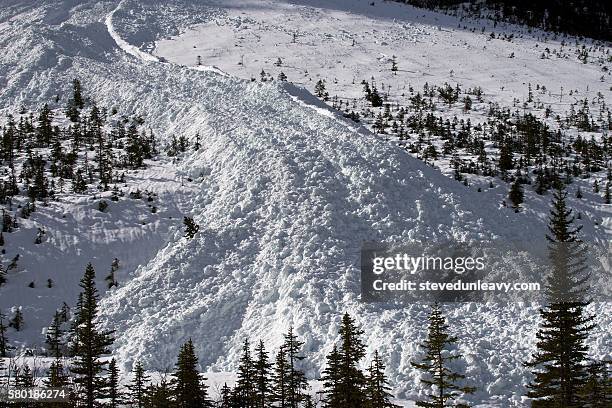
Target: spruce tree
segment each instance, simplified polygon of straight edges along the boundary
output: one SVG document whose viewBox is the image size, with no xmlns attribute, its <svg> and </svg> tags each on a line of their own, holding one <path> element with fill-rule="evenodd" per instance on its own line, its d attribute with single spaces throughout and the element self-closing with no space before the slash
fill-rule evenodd
<svg viewBox="0 0 612 408">
<path fill-rule="evenodd" d="M 149 378 L 146 374 L 143 366 L 141 362 L 137 361 L 133 369 L 133 377 L 131 383 L 127 387 L 129 391 L 128 396 L 128 401 L 132 407 L 141 408 L 145 408 L 147 386 Z"/>
<path fill-rule="evenodd" d="M 371 92 L 369 97 L 372 107 L 381 107 L 383 103 L 383 99 L 378 92 L 376 86 L 372 84 Z"/>
<path fill-rule="evenodd" d="M 38 125 L 36 130 L 37 134 L 38 143 L 40 147 L 48 146 L 51 140 L 52 134 L 52 123 L 53 115 L 47 104 L 44 105 L 39 114 L 38 121 Z"/>
<path fill-rule="evenodd" d="M 172 395 L 173 393 L 170 385 L 163 376 L 159 383 L 150 386 L 146 395 L 146 408 L 176 408 L 172 400 Z"/>
<path fill-rule="evenodd" d="M 47 375 L 47 378 L 43 381 L 43 385 L 48 388 L 62 388 L 70 390 L 68 395 L 69 401 L 56 402 L 52 402 L 44 404 L 45 408 L 70 408 L 76 405 L 75 400 L 76 400 L 74 390 L 70 387 L 71 385 L 63 363 L 61 358 L 56 358 L 50 365 Z"/>
<path fill-rule="evenodd" d="M 34 377 L 32 372 L 28 364 L 24 363 L 17 371 L 15 379 L 15 386 L 20 387 L 27 388 L 34 387 L 35 383 L 34 382 Z"/>
<path fill-rule="evenodd" d="M 109 408 L 117 408 L 122 406 L 123 402 L 122 397 L 122 393 L 119 387 L 119 372 L 116 361 L 113 357 L 108 366 L 108 376 L 105 380 L 105 397 L 107 401 L 105 406 Z"/>
<path fill-rule="evenodd" d="M 69 383 L 69 379 L 64 367 L 62 360 L 60 358 L 56 358 L 51 364 L 49 368 L 48 375 L 44 383 L 46 387 L 53 388 L 59 388 L 66 387 Z"/>
<path fill-rule="evenodd" d="M 260 408 L 265 408 L 270 405 L 271 379 L 271 369 L 273 365 L 269 362 L 268 355 L 264 343 L 260 340 L 259 344 L 255 350 L 254 373 L 256 401 L 255 407 Z"/>
<path fill-rule="evenodd" d="M 131 124 L 128 129 L 127 136 L 126 134 L 127 140 L 125 148 L 127 155 L 128 162 L 131 168 L 139 168 L 143 166 L 144 154 L 143 149 L 144 145 L 135 124 Z"/>
<path fill-rule="evenodd" d="M 79 80 L 75 78 L 73 81 L 73 95 L 72 99 L 76 108 L 81 109 L 84 107 L 84 101 L 82 95 L 82 91 L 81 84 Z"/>
<path fill-rule="evenodd" d="M 234 392 L 235 396 L 239 402 L 240 407 L 247 408 L 251 408 L 255 407 L 256 397 L 255 389 L 256 385 L 255 376 L 254 363 L 251 355 L 249 342 L 247 338 L 244 343 L 243 348 L 243 353 L 239 365 L 237 375 L 237 383 Z"/>
<path fill-rule="evenodd" d="M 554 194 L 549 220 L 549 257 L 552 269 L 546 284 L 548 306 L 540 309 L 541 323 L 537 336 L 536 351 L 525 365 L 533 370 L 534 380 L 527 386 L 529 390 L 527 396 L 533 399 L 532 407 L 583 407 L 581 392 L 587 382 L 587 359 L 588 347 L 586 341 L 592 329 L 594 317 L 587 314 L 584 309 L 589 304 L 586 299 L 588 275 L 585 263 L 585 249 L 578 237 L 581 227 L 575 227 L 571 209 L 567 208 L 565 199 L 568 193 L 559 188 Z"/>
<path fill-rule="evenodd" d="M 293 331 L 293 327 L 290 327 L 289 331 L 284 337 L 284 343 L 282 347 L 284 350 L 287 363 L 287 407 L 292 408 L 298 408 L 304 400 L 306 396 L 305 391 L 308 387 L 308 383 L 304 372 L 298 369 L 298 364 L 305 358 L 300 353 L 302 347 L 304 343 L 298 340 Z"/>
<path fill-rule="evenodd" d="M 341 326 L 339 330 L 340 340 L 338 347 L 334 348 L 328 359 L 328 364 L 323 376 L 324 386 L 323 394 L 326 406 L 342 408 L 359 407 L 363 406 L 366 400 L 365 391 L 366 381 L 364 373 L 359 368 L 359 362 L 365 355 L 365 346 L 360 338 L 364 331 L 357 327 L 353 318 L 346 312 L 342 319 Z"/>
<path fill-rule="evenodd" d="M 323 397 L 324 406 L 331 408 L 341 406 L 342 400 L 341 391 L 341 377 L 340 373 L 341 363 L 341 358 L 336 345 L 335 344 L 331 352 L 327 357 L 327 363 L 325 368 L 323 371 L 322 379 L 324 399 Z"/>
<path fill-rule="evenodd" d="M 110 352 L 109 347 L 113 342 L 112 331 L 100 331 L 95 321 L 98 313 L 98 293 L 95 283 L 95 272 L 92 265 L 88 264 L 79 285 L 82 290 L 79 297 L 79 302 L 73 326 L 73 340 L 71 347 L 74 355 L 73 364 L 70 369 L 76 376 L 75 382 L 81 386 L 84 406 L 92 408 L 96 405 L 96 401 L 103 393 L 103 387 L 104 383 L 101 374 L 106 363 L 100 358 Z"/>
<path fill-rule="evenodd" d="M 612 376 L 608 367 L 612 362 L 592 362 L 588 367 L 588 378 L 582 391 L 583 406 L 586 408 L 607 408 L 612 406 Z"/>
<path fill-rule="evenodd" d="M 233 408 L 232 397 L 232 389 L 226 384 L 228 383 L 224 383 L 224 384 L 220 391 L 220 400 L 218 403 L 218 407 L 221 408 Z"/>
<path fill-rule="evenodd" d="M 73 179 L 73 192 L 78 194 L 86 192 L 87 188 L 87 184 L 83 176 L 83 173 L 81 169 L 78 169 L 74 178 Z"/>
<path fill-rule="evenodd" d="M 385 366 L 377 350 L 375 352 L 374 357 L 367 372 L 366 381 L 366 402 L 365 406 L 368 408 L 399 408 L 398 406 L 391 403 L 392 394 L 388 391 L 392 390 L 385 374 Z"/>
<path fill-rule="evenodd" d="M 425 372 L 427 376 L 420 381 L 430 388 L 424 400 L 416 401 L 416 406 L 430 408 L 442 408 L 448 406 L 463 394 L 469 394 L 476 390 L 472 387 L 459 385 L 457 381 L 465 379 L 465 375 L 452 370 L 448 363 L 461 358 L 460 354 L 449 348 L 459 341 L 457 337 L 450 335 L 448 331 L 449 327 L 438 303 L 435 303 L 429 316 L 429 325 L 427 339 L 421 345 L 425 350 L 425 355 L 420 362 L 411 362 L 412 366 Z M 460 404 L 454 406 L 466 407 L 466 405 Z"/>
<path fill-rule="evenodd" d="M 500 147 L 499 166 L 500 170 L 505 171 L 509 170 L 513 168 L 513 159 L 512 152 L 508 143 L 505 143 Z"/>
<path fill-rule="evenodd" d="M 360 337 L 363 335 L 363 330 L 357 327 L 353 318 L 346 312 L 343 317 L 339 332 L 340 338 L 340 344 L 339 351 L 341 363 L 340 369 L 341 383 L 340 391 L 344 400 L 343 407 L 361 406 L 364 401 L 364 394 L 365 378 L 363 373 L 358 367 L 361 360 L 365 355 L 365 346 Z"/>
<path fill-rule="evenodd" d="M 198 371 L 198 360 L 192 342 L 190 338 L 185 344 L 181 346 L 173 375 L 172 374 L 171 386 L 174 404 L 178 407 L 183 408 L 196 408 L 211 407 L 212 405 L 208 398 L 207 387 L 204 382 L 205 380 Z"/>
<path fill-rule="evenodd" d="M 61 316 L 59 311 L 56 311 L 54 315 L 52 323 L 50 327 L 48 327 L 46 334 L 46 339 L 45 341 L 47 345 L 49 354 L 56 359 L 61 357 L 62 355 L 63 342 L 62 341 L 63 332 L 61 326 Z"/>
<path fill-rule="evenodd" d="M 285 408 L 289 406 L 287 402 L 288 400 L 288 366 L 286 358 L 286 352 L 282 346 L 281 346 L 276 356 L 272 379 L 272 400 L 278 408 Z"/>
<path fill-rule="evenodd" d="M 517 177 L 511 186 L 508 196 L 513 205 L 513 208 L 518 212 L 520 206 L 523 202 L 524 196 L 523 190 L 518 177 Z"/>
<path fill-rule="evenodd" d="M 327 98 L 328 94 L 327 95 L 325 84 L 323 80 L 319 79 L 316 84 L 315 87 L 315 95 L 320 98 Z"/>
<path fill-rule="evenodd" d="M 63 388 L 68 390 L 68 401 L 56 402 L 52 402 L 44 404 L 45 408 L 70 408 L 76 406 L 76 395 L 70 383 L 70 379 L 65 369 L 61 358 L 57 358 L 50 364 L 47 376 L 43 382 L 43 385 L 48 388 Z"/>
</svg>

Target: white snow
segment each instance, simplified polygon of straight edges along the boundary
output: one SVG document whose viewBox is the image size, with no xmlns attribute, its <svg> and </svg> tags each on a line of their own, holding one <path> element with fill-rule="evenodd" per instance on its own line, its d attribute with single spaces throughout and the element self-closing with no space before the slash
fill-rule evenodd
<svg viewBox="0 0 612 408">
<path fill-rule="evenodd" d="M 371 76 L 377 63 L 387 65 L 389 55 L 397 55 L 404 81 L 443 80 L 452 68 L 465 82 L 486 87 L 495 99 L 506 100 L 525 92 L 525 81 L 565 84 L 582 90 L 609 92 L 599 81 L 596 67 L 560 60 L 537 66 L 529 45 L 488 42 L 482 35 L 454 29 L 456 20 L 427 12 L 423 24 L 412 7 L 356 1 L 349 9 L 344 2 L 192 2 L 181 0 L 175 6 L 189 5 L 194 22 L 204 23 L 178 38 L 157 42 L 155 57 L 142 50 L 158 34 L 133 22 L 133 10 L 163 11 L 167 2 L 85 2 L 56 14 L 47 6 L 11 7 L 0 13 L 0 85 L 0 113 L 15 112 L 21 103 L 31 107 L 68 93 L 70 79 L 78 76 L 99 104 L 142 115 L 157 134 L 166 139 L 182 133 L 192 139 L 199 131 L 203 148 L 174 163 L 165 159 L 132 176 L 139 187 L 159 194 L 159 214 L 146 214 L 145 226 L 139 225 L 147 207 L 126 203 L 111 209 L 110 215 L 98 213 L 89 197 L 68 197 L 37 212 L 8 242 L 7 255 L 22 253 L 22 268 L 0 292 L 0 310 L 23 305 L 27 330 L 9 335 L 29 346 L 41 342 L 39 331 L 62 301 L 74 302 L 84 265 L 93 259 L 101 279 L 115 256 L 122 262 L 119 288 L 106 292 L 101 304 L 102 324 L 117 331 L 114 353 L 127 371 L 138 358 L 151 370 L 161 372 L 173 365 L 180 342 L 193 338 L 203 369 L 223 373 L 235 368 L 244 339 L 263 340 L 274 351 L 291 324 L 305 344 L 305 368 L 310 378 L 316 378 L 335 339 L 341 314 L 348 310 L 365 330 L 369 356 L 377 348 L 384 356 L 397 397 L 410 400 L 424 391 L 411 364 L 426 331 L 427 306 L 411 305 L 401 308 L 359 302 L 359 251 L 363 241 L 438 243 L 452 238 L 468 242 L 507 242 L 509 246 L 528 246 L 545 234 L 546 196 L 531 211 L 519 215 L 453 180 L 335 112 L 300 87 L 301 73 L 308 68 L 310 78 L 338 76 L 337 92 L 353 92 L 348 84 Z M 453 329 L 460 334 L 467 372 L 479 391 L 467 399 L 480 406 L 521 406 L 528 371 L 521 365 L 534 349 L 537 305 L 459 304 L 446 308 Z M 612 357 L 610 305 L 592 304 L 601 326 L 590 346 L 593 357 Z M 242 79 L 269 69 L 279 55 L 291 65 L 285 72 L 296 85 L 276 81 L 264 83 Z M 610 238 L 610 208 L 591 209 L 606 228 L 590 225 L 585 230 L 594 241 L 607 242 Z M 185 31 L 179 14 L 164 13 L 159 36 Z M 182 215 L 191 215 L 202 228 L 192 241 L 184 239 L 181 229 Z M 52 270 L 60 289 L 26 288 L 27 281 L 45 279 Z M 44 224 L 51 238 L 40 246 L 30 244 L 35 226 Z M 177 64 L 194 65 L 193 44 L 206 65 L 217 65 L 222 70 L 184 67 Z M 240 43 L 248 52 L 229 50 L 238 32 L 246 38 Z M 299 45 L 292 46 L 290 33 L 299 28 Z M 380 66 L 377 81 L 392 80 Z M 348 49 L 351 37 L 357 38 L 358 52 Z M 140 43 L 130 43 L 124 38 L 137 38 L 144 29 Z M 448 64 L 470 51 L 458 66 Z M 503 57 L 512 49 L 518 56 L 512 60 Z M 243 53 L 247 66 L 235 65 Z M 309 78 L 301 81 L 311 90 Z"/>
</svg>

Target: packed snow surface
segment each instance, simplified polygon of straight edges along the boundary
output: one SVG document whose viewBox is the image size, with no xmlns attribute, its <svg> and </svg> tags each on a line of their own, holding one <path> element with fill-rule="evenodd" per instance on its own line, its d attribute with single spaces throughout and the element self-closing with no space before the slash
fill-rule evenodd
<svg viewBox="0 0 612 408">
<path fill-rule="evenodd" d="M 275 351 L 290 325 L 305 343 L 305 368 L 310 378 L 316 378 L 336 338 L 341 313 L 349 311 L 364 330 L 369 354 L 378 349 L 385 357 L 391 382 L 400 397 L 411 399 L 423 391 L 417 372 L 410 366 L 426 333 L 427 305 L 398 306 L 361 304 L 359 269 L 361 244 L 367 241 L 440 243 L 452 239 L 467 242 L 505 242 L 512 246 L 531 245 L 545 235 L 545 199 L 540 213 L 516 214 L 454 181 L 331 110 L 298 85 L 277 82 L 253 82 L 222 73 L 238 74 L 220 62 L 203 62 L 220 68 L 180 66 L 181 51 L 171 56 L 160 44 L 155 57 L 149 53 L 155 40 L 180 34 L 195 24 L 216 25 L 220 15 L 245 14 L 225 21 L 239 28 L 255 24 L 251 19 L 271 20 L 295 7 L 311 11 L 309 24 L 300 24 L 301 32 L 312 41 L 325 41 L 328 27 L 336 37 L 343 26 L 355 28 L 365 21 L 371 25 L 356 38 L 359 43 L 404 41 L 439 50 L 441 58 L 432 63 L 440 76 L 454 67 L 445 55 L 459 46 L 434 39 L 453 31 L 452 26 L 421 23 L 418 10 L 405 6 L 400 34 L 379 36 L 373 26 L 387 26 L 390 17 L 378 10 L 400 10 L 399 5 L 364 6 L 370 2 L 355 1 L 355 9 L 336 1 L 330 11 L 324 1 L 246 3 L 238 9 L 235 2 L 149 2 L 11 2 L 0 11 L 0 85 L 0 111 L 15 112 L 21 104 L 34 107 L 68 93 L 71 79 L 77 76 L 97 103 L 141 114 L 156 133 L 166 140 L 181 133 L 193 140 L 199 132 L 202 149 L 189 153 L 178 162 L 157 162 L 137 176 L 141 187 L 160 194 L 160 215 L 147 218 L 132 207 L 101 215 L 87 196 L 50 204 L 26 224 L 34 232 L 36 222 L 46 223 L 51 238 L 39 247 L 29 245 L 25 235 L 6 250 L 23 254 L 23 269 L 45 278 L 51 268 L 64 292 L 34 297 L 26 285 L 28 278 L 0 289 L 2 310 L 23 303 L 26 316 L 34 316 L 20 339 L 30 345 L 40 340 L 39 331 L 62 301 L 74 302 L 84 265 L 92 259 L 101 277 L 114 256 L 122 260 L 120 286 L 105 293 L 101 305 L 102 323 L 116 330 L 115 354 L 127 370 L 137 358 L 152 370 L 162 371 L 173 364 L 179 345 L 190 337 L 195 341 L 203 369 L 225 372 L 234 368 L 244 339 L 263 340 Z M 538 309 L 534 304 L 450 304 L 446 309 L 453 330 L 460 336 L 466 371 L 479 391 L 467 399 L 485 406 L 520 406 L 529 375 L 521 364 L 533 350 Z M 610 304 L 593 304 L 590 309 L 599 315 L 600 328 L 591 344 L 591 353 L 598 357 L 612 357 Z M 233 34 L 229 27 L 222 27 L 194 46 L 223 54 Z M 487 67 L 511 87 L 521 76 L 549 69 L 531 66 Z M 193 216 L 201 231 L 191 240 L 184 239 L 181 222 L 183 215 Z M 593 241 L 606 242 L 611 237 L 605 228 L 589 229 Z M 588 68 L 576 67 L 576 81 L 597 81 Z M 333 56 L 340 60 L 352 54 L 347 33 L 346 54 Z M 424 69 L 428 56 L 414 55 Z M 364 50 L 361 58 L 375 58 L 370 49 Z M 605 225 L 611 214 L 599 211 Z M 346 61 L 348 71 L 360 65 Z M 286 33 L 278 41 L 292 41 Z"/>
</svg>

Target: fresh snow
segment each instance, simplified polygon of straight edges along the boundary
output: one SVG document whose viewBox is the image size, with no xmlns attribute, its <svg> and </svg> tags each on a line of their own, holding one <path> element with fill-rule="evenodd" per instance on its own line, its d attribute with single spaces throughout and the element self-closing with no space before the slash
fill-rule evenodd
<svg viewBox="0 0 612 408">
<path fill-rule="evenodd" d="M 107 214 L 99 213 L 92 198 L 69 196 L 34 213 L 8 241 L 6 259 L 21 253 L 20 269 L 0 291 L 0 310 L 23 306 L 27 330 L 9 336 L 29 348 L 41 343 L 41 331 L 64 300 L 73 305 L 85 264 L 92 260 L 101 280 L 116 256 L 121 262 L 118 288 L 105 292 L 101 305 L 101 323 L 117 331 L 114 353 L 127 371 L 138 358 L 151 370 L 162 372 L 174 363 L 179 344 L 192 337 L 204 370 L 221 373 L 235 369 L 244 338 L 263 339 L 274 351 L 291 324 L 305 345 L 305 370 L 315 380 L 336 338 L 341 312 L 350 311 L 364 329 L 369 356 L 377 348 L 385 358 L 391 382 L 398 397 L 411 400 L 424 391 L 411 364 L 426 333 L 427 306 L 366 305 L 359 301 L 359 251 L 363 241 L 440 243 L 451 238 L 471 242 L 505 242 L 518 249 L 543 240 L 549 196 L 541 198 L 532 211 L 519 215 L 453 180 L 327 107 L 307 92 L 315 84 L 297 75 L 306 68 L 313 79 L 325 72 L 331 86 L 331 72 L 339 79 L 336 90 L 359 96 L 362 88 L 346 85 L 376 75 L 378 81 L 387 81 L 376 62 L 395 53 L 401 68 L 418 86 L 430 71 L 432 84 L 447 78 L 451 69 L 467 84 L 479 85 L 501 101 L 526 93 L 523 81 L 544 82 L 554 91 L 563 83 L 584 92 L 609 91 L 599 80 L 595 66 L 551 60 L 545 69 L 527 44 L 488 43 L 483 35 L 455 29 L 456 19 L 395 4 L 360 2 L 192 2 L 186 0 L 171 2 L 88 2 L 53 5 L 38 1 L 26 6 L 11 3 L 0 14 L 0 112 L 15 113 L 21 104 L 34 108 L 60 95 L 65 101 L 72 77 L 80 77 L 86 92 L 99 104 L 142 115 L 156 134 L 167 140 L 173 135 L 200 136 L 203 148 L 174 163 L 166 159 L 150 163 L 150 168 L 129 175 L 134 186 L 158 193 L 160 212 L 152 216 L 143 204 L 120 203 Z M 522 406 L 528 371 L 521 365 L 534 349 L 537 305 L 469 304 L 449 305 L 446 310 L 452 327 L 460 335 L 467 373 L 479 391 L 466 399 L 482 406 Z M 612 358 L 610 303 L 596 303 L 589 310 L 598 314 L 599 331 L 590 346 L 593 357 Z M 584 227 L 591 240 L 606 244 L 610 239 L 610 207 L 589 210 L 597 222 Z M 295 84 L 249 81 L 264 67 L 268 72 L 279 55 L 295 68 L 284 71 Z M 183 237 L 181 220 L 184 215 L 191 215 L 202 228 L 192 241 Z M 235 29 L 243 30 L 248 52 L 222 52 L 236 39 Z M 53 289 L 26 287 L 30 280 L 44 281 L 51 275 L 58 285 Z M 31 245 L 37 225 L 44 225 L 49 238 L 42 245 Z M 193 45 L 207 66 L 194 69 Z M 361 51 L 348 50 L 350 36 L 356 37 Z M 298 47 L 287 44 L 299 26 Z M 269 52 L 273 40 L 283 52 Z M 504 56 L 514 50 L 518 56 L 511 61 Z M 244 53 L 247 67 L 236 65 Z M 328 62 L 312 63 L 315 55 Z M 468 51 L 474 55 L 454 62 Z"/>
</svg>

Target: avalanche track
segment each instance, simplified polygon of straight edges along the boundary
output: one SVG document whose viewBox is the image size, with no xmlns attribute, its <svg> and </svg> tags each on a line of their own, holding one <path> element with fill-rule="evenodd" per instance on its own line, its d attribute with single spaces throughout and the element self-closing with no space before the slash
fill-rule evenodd
<svg viewBox="0 0 612 408">
<path fill-rule="evenodd" d="M 116 330 L 115 354 L 127 370 L 136 358 L 152 369 L 162 370 L 172 365 L 179 345 L 189 337 L 196 341 L 202 367 L 212 370 L 234 369 L 244 338 L 263 339 L 273 350 L 279 345 L 280 337 L 292 324 L 305 345 L 308 376 L 315 378 L 335 340 L 341 312 L 350 311 L 365 330 L 369 354 L 378 348 L 386 357 L 390 378 L 400 396 L 413 397 L 422 392 L 418 376 L 409 364 L 424 336 L 427 306 L 414 305 L 401 308 L 359 303 L 359 256 L 363 241 L 440 243 L 451 238 L 467 242 L 519 242 L 525 237 L 543 236 L 546 228 L 541 221 L 501 210 L 496 203 L 479 202 L 479 194 L 452 180 L 326 108 L 304 90 L 293 85 L 244 81 L 210 70 L 197 70 L 161 62 L 124 39 L 140 35 L 131 25 L 130 2 L 64 2 L 57 4 L 34 1 L 25 6 L 12 1 L 0 14 L 0 43 L 4 51 L 0 57 L 0 110 L 7 114 L 23 104 L 32 107 L 68 91 L 70 79 L 78 76 L 98 103 L 140 113 L 163 139 L 183 133 L 193 140 L 198 132 L 204 147 L 176 164 L 166 163 L 166 176 L 176 173 L 184 182 L 173 194 L 180 194 L 182 213 L 191 215 L 202 228 L 193 240 L 185 240 L 177 224 L 164 234 L 153 232 L 158 247 L 135 266 L 120 288 L 105 293 L 101 306 L 103 325 Z M 527 373 L 520 363 L 528 357 L 535 339 L 536 306 L 463 304 L 447 308 L 451 324 L 461 337 L 467 372 L 480 390 L 471 399 L 495 406 L 519 405 Z M 159 7 L 195 10 L 201 22 L 220 8 L 185 1 L 159 2 Z M 160 36 L 181 28 L 182 13 L 166 13 Z M 610 357 L 610 339 L 602 335 L 592 346 L 594 355 Z M 609 305 L 592 305 L 604 328 L 612 324 Z M 152 188 L 164 189 L 165 185 L 146 180 Z"/>
</svg>

